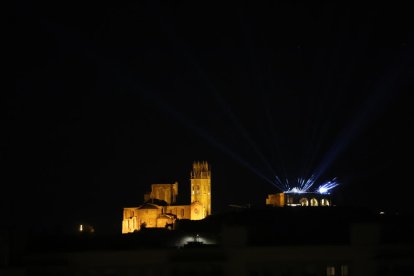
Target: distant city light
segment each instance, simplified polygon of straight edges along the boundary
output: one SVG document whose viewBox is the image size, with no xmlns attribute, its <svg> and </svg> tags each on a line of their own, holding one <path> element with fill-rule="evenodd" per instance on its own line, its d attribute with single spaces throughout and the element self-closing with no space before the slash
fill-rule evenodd
<svg viewBox="0 0 414 276">
<path fill-rule="evenodd" d="M 88 233 L 94 233 L 95 231 L 95 230 L 93 226 L 89 224 L 80 224 L 78 230 L 79 232 Z"/>
<path fill-rule="evenodd" d="M 197 233 L 198 234 L 192 235 L 183 236 L 175 242 L 175 246 L 180 247 L 182 247 L 190 244 L 195 243 L 201 244 L 208 245 L 216 244 L 217 242 L 216 240 L 209 238 L 203 236 Z"/>
</svg>

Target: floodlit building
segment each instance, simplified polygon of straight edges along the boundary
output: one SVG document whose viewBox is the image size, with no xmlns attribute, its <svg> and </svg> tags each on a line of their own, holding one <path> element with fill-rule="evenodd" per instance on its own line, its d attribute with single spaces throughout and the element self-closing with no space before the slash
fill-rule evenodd
<svg viewBox="0 0 414 276">
<path fill-rule="evenodd" d="M 173 228 L 175 221 L 179 219 L 200 220 L 205 218 L 211 214 L 211 172 L 209 164 L 205 162 L 194 162 L 192 168 L 190 181 L 191 197 L 191 201 L 189 205 L 177 205 L 178 187 L 178 183 L 168 184 L 151 184 L 151 192 L 144 195 L 144 204 L 137 207 L 128 207 L 123 209 L 122 234 L 129 233 L 140 230 L 144 228 Z"/>
<path fill-rule="evenodd" d="M 330 194 L 324 194 L 313 192 L 293 193 L 295 192 L 283 192 L 285 193 L 269 194 L 266 199 L 266 205 L 277 207 L 294 206 L 314 206 L 312 207 L 321 206 L 332 206 L 332 200 Z"/>
</svg>

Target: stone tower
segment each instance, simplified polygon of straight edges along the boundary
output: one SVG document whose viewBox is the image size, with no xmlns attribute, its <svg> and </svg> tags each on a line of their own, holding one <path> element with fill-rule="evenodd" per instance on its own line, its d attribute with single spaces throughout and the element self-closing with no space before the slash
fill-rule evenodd
<svg viewBox="0 0 414 276">
<path fill-rule="evenodd" d="M 199 203 L 202 207 L 201 214 L 202 219 L 211 214 L 211 171 L 209 165 L 206 161 L 200 162 L 193 162 L 193 168 L 191 172 L 191 204 Z"/>
</svg>

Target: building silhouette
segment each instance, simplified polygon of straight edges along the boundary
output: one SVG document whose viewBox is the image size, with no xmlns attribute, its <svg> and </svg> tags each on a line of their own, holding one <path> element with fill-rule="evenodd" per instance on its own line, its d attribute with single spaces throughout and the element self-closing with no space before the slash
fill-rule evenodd
<svg viewBox="0 0 414 276">
<path fill-rule="evenodd" d="M 0 275 L 37 275 L 41 276 L 66 275 L 218 275 L 331 276 L 388 276 L 411 275 L 414 270 L 414 239 L 413 234 L 414 228 L 412 216 L 374 213 L 368 210 L 359 208 L 344 208 L 335 206 L 331 208 L 317 207 L 302 208 L 290 207 L 280 208 L 242 209 L 238 211 L 212 215 L 202 220 L 179 220 L 175 231 L 158 228 L 150 228 L 131 235 L 100 236 L 98 232 L 93 234 L 80 233 L 69 236 L 30 236 L 25 238 L 22 234 L 0 232 L 0 241 L 6 241 L 6 245 L 0 248 Z"/>
</svg>

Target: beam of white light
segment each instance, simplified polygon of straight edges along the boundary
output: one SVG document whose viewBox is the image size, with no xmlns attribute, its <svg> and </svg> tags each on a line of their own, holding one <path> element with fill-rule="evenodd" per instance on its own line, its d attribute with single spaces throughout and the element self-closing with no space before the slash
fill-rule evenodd
<svg viewBox="0 0 414 276">
<path fill-rule="evenodd" d="M 308 193 L 312 187 L 316 182 L 316 181 L 313 175 L 311 177 L 307 179 L 301 178 L 297 178 L 296 185 L 292 186 L 289 185 L 289 183 L 288 179 L 283 183 L 280 179 L 279 177 L 276 177 L 277 182 L 282 186 L 287 187 L 284 190 L 285 193 Z M 339 184 L 336 180 L 336 178 L 322 184 L 317 188 L 315 192 L 322 194 L 330 194 L 330 191 L 334 188 L 338 186 Z"/>
<path fill-rule="evenodd" d="M 176 50 L 185 57 L 188 62 L 194 67 L 196 73 L 204 80 L 207 86 L 210 90 L 214 98 L 217 102 L 224 113 L 229 117 L 233 124 L 236 128 L 242 135 L 263 163 L 268 170 L 274 175 L 276 174 L 272 166 L 262 152 L 258 146 L 253 140 L 246 129 L 241 122 L 234 113 L 219 92 L 217 88 L 210 79 L 208 75 L 204 69 L 200 65 L 191 53 L 191 51 L 181 51 L 187 48 L 183 41 L 178 40 L 174 30 L 171 28 L 171 24 L 167 24 L 163 23 L 162 25 L 166 30 L 169 35 L 174 38 L 173 40 L 176 45 L 174 48 Z M 272 181 L 270 181 L 265 175 L 261 176 L 268 182 L 275 185 Z M 279 186 L 278 189 L 282 189 Z M 248 168 L 251 169 L 251 166 Z"/>
<path fill-rule="evenodd" d="M 339 185 L 338 181 L 337 183 L 335 177 L 334 179 L 323 184 L 318 187 L 317 192 L 321 194 L 329 194 L 331 190 Z"/>
</svg>

